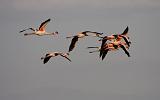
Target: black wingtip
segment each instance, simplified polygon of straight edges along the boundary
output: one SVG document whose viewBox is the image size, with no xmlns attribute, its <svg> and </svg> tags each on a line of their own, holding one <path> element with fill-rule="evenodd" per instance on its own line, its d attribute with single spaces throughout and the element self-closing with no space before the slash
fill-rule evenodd
<svg viewBox="0 0 160 100">
<path fill-rule="evenodd" d="M 127 26 L 123 33 L 122 34 L 122 35 L 126 35 L 128 33 L 129 27 Z"/>
<path fill-rule="evenodd" d="M 68 52 L 70 53 L 72 50 L 69 48 Z"/>
<path fill-rule="evenodd" d="M 102 61 L 103 61 L 108 52 L 108 49 L 104 51 L 102 55 Z"/>
<path fill-rule="evenodd" d="M 73 62 L 71 60 L 68 61 Z"/>
<path fill-rule="evenodd" d="M 45 61 L 44 59 L 43 64 L 45 64 L 49 61 Z"/>
<path fill-rule="evenodd" d="M 101 58 L 101 57 L 103 53 L 103 52 L 104 51 L 100 50 L 99 58 Z"/>
<path fill-rule="evenodd" d="M 121 45 L 120 47 L 122 48 L 127 55 L 129 57 L 130 57 L 130 53 L 126 50 L 125 46 Z"/>
<path fill-rule="evenodd" d="M 102 62 L 104 60 L 105 56 L 105 54 L 103 54 L 102 57 Z"/>
<path fill-rule="evenodd" d="M 51 21 L 50 17 L 49 20 L 48 18 L 45 22 L 44 20 L 44 23 Z"/>
<path fill-rule="evenodd" d="M 71 43 L 69 47 L 69 51 L 68 52 L 72 51 L 74 49 L 75 45 L 78 40 L 78 36 L 74 36 L 71 41 Z"/>
<path fill-rule="evenodd" d="M 52 19 L 50 18 L 46 21 L 50 21 Z"/>
<path fill-rule="evenodd" d="M 19 31 L 19 33 L 22 33 L 24 31 Z"/>
</svg>

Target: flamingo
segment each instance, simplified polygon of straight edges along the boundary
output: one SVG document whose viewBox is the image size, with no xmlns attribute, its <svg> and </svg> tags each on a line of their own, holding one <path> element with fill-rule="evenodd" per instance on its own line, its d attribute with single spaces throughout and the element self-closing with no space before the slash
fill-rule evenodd
<svg viewBox="0 0 160 100">
<path fill-rule="evenodd" d="M 32 28 L 28 28 L 20 31 L 19 33 L 21 33 L 28 30 L 34 31 L 31 33 L 25 33 L 24 36 L 31 35 L 36 35 L 40 36 L 47 35 L 54 35 L 59 33 L 57 32 L 58 31 L 51 33 L 46 32 L 46 29 L 45 29 L 47 25 L 51 20 L 52 19 L 47 19 L 46 21 L 42 22 L 40 26 L 39 25 L 39 29 Z"/>
<path fill-rule="evenodd" d="M 71 62 L 71 61 L 68 57 L 69 53 L 55 52 L 51 52 L 49 53 L 48 53 L 44 56 L 46 57 L 41 57 L 41 59 L 42 59 L 44 64 L 48 62 L 51 57 L 54 57 L 59 55 L 65 58 L 69 61 Z"/>
<path fill-rule="evenodd" d="M 130 47 L 131 42 L 128 40 L 129 38 L 127 35 L 129 29 L 127 25 L 127 28 L 125 29 L 123 33 L 119 34 L 115 34 L 108 36 L 101 37 L 103 38 L 98 41 L 102 41 L 101 47 L 103 47 L 103 46 L 106 42 L 107 40 L 111 40 L 110 41 L 114 39 L 117 39 L 115 40 L 119 41 L 123 38 L 127 45 Z"/>
<path fill-rule="evenodd" d="M 72 51 L 74 49 L 75 45 L 79 38 L 82 38 L 86 36 L 95 36 L 100 37 L 100 35 L 104 34 L 102 33 L 94 32 L 88 31 L 85 31 L 81 32 L 74 36 L 66 37 L 67 38 L 72 38 L 72 39 L 71 43 L 69 47 L 69 51 L 68 52 Z M 94 33 L 92 35 L 88 35 L 87 33 Z"/>
<path fill-rule="evenodd" d="M 129 58 L 130 56 L 130 55 L 126 48 L 129 48 L 127 44 L 123 42 L 119 41 L 115 41 L 111 43 L 106 44 L 108 43 L 106 43 L 100 50 L 100 58 L 102 55 L 102 60 L 103 60 L 108 52 L 108 51 L 119 50 L 117 49 L 122 48 Z M 127 45 L 126 47 L 124 46 Z"/>
<path fill-rule="evenodd" d="M 88 53 L 100 52 L 101 51 L 101 47 L 95 46 L 90 46 L 86 48 L 89 49 L 95 48 L 97 50 L 91 51 Z M 114 48 L 112 43 L 108 43 L 107 45 L 107 42 L 104 46 L 104 47 L 111 46 L 107 49 L 109 49 L 109 51 L 115 50 L 119 50 Z M 124 42 L 122 42 L 123 46 L 124 44 L 126 48 L 129 49 L 128 45 Z M 112 48 L 111 49 L 111 47 L 112 47 Z"/>
</svg>

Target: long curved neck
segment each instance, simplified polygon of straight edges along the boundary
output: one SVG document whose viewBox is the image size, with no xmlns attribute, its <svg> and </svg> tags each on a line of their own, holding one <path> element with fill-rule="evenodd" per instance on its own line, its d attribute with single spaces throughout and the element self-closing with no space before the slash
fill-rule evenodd
<svg viewBox="0 0 160 100">
<path fill-rule="evenodd" d="M 45 35 L 53 35 L 54 33 L 45 32 Z"/>
</svg>

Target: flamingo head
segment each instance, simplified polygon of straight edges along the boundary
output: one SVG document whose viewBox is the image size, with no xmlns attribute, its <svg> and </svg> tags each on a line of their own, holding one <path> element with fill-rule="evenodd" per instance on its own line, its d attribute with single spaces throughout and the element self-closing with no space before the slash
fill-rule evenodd
<svg viewBox="0 0 160 100">
<path fill-rule="evenodd" d="M 56 35 L 60 33 L 57 31 L 52 33 L 54 35 Z"/>
</svg>

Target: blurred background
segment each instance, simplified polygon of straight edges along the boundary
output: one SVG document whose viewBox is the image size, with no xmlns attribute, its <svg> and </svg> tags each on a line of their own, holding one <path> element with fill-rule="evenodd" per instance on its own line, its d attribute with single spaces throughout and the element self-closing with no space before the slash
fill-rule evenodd
<svg viewBox="0 0 160 100">
<path fill-rule="evenodd" d="M 159 53 L 160 49 L 159 45 L 160 27 L 160 0 L 83 0 L 1 0 L 0 3 L 0 47 L 0 100 L 107 100 L 160 100 L 160 58 Z M 86 49 L 87 46 L 99 46 L 98 38 L 88 37 L 79 40 L 75 48 L 70 55 L 71 63 L 60 57 L 51 58 L 51 59 L 48 63 L 44 65 L 40 58 L 50 51 L 58 51 L 67 52 L 71 39 L 65 39 L 66 36 L 74 35 L 78 32 L 89 30 L 93 31 L 102 32 L 106 35 L 109 35 L 113 33 L 122 33 L 127 26 L 129 27 L 129 35 L 132 42 L 131 46 L 129 50 L 131 56 L 129 59 L 122 49 L 115 52 L 109 52 L 103 62 L 99 57 L 99 53 L 89 54 L 89 50 Z M 24 36 L 23 33 L 19 33 L 20 30 L 30 27 L 39 27 L 40 23 L 51 17 L 51 21 L 47 26 L 47 31 L 50 32 L 58 31 L 60 34 L 57 36 L 45 36 L 41 37 L 37 36 Z"/>
</svg>

